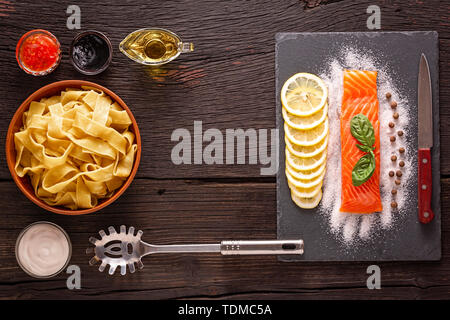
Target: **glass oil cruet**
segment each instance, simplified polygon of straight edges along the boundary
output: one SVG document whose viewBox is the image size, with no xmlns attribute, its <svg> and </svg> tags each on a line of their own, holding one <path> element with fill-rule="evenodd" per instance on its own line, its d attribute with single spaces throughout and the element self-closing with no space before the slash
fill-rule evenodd
<svg viewBox="0 0 450 320">
<path fill-rule="evenodd" d="M 179 37 L 174 33 L 168 30 L 160 28 L 146 28 L 132 32 L 120 43 L 119 48 L 121 52 L 131 59 L 139 63 L 146 65 L 151 65 L 155 66 L 164 64 L 173 60 L 178 57 L 182 53 L 191 52 L 195 49 L 193 43 L 183 43 Z"/>
</svg>

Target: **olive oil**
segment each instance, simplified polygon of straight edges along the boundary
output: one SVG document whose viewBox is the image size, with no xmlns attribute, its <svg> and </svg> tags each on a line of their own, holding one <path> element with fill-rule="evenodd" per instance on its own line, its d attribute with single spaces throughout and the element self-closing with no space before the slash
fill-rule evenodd
<svg viewBox="0 0 450 320">
<path fill-rule="evenodd" d="M 147 65 L 160 65 L 171 61 L 180 55 L 181 53 L 193 51 L 193 43 L 183 43 L 177 35 L 168 30 L 156 28 L 149 28 L 135 31 L 130 34 L 121 42 L 119 47 L 122 53 L 123 53 L 131 59 L 139 63 Z"/>
</svg>

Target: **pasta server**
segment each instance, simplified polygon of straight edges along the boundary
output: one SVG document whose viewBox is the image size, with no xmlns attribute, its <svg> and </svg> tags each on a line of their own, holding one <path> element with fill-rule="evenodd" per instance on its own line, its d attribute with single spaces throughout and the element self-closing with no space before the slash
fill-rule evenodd
<svg viewBox="0 0 450 320">
<path fill-rule="evenodd" d="M 303 240 L 281 240 L 259 241 L 223 241 L 217 244 L 194 244 L 172 245 L 155 245 L 149 244 L 141 240 L 143 232 L 140 229 L 135 235 L 135 228 L 131 226 L 127 231 L 126 226 L 122 225 L 118 234 L 113 226 L 108 227 L 108 234 L 103 230 L 99 230 L 100 240 L 94 237 L 90 237 L 88 241 L 96 247 L 86 249 L 86 254 L 95 253 L 94 257 L 88 262 L 91 266 L 101 262 L 98 270 L 102 273 L 109 264 L 109 274 L 113 275 L 119 266 L 121 275 L 125 275 L 128 266 L 130 273 L 134 273 L 137 267 L 142 270 L 143 264 L 141 260 L 146 255 L 158 253 L 220 253 L 223 255 L 260 255 L 303 254 Z"/>
</svg>

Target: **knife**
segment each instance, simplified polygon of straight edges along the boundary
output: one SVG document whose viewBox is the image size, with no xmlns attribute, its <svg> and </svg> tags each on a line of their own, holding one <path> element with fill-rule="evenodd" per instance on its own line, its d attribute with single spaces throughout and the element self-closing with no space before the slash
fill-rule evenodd
<svg viewBox="0 0 450 320">
<path fill-rule="evenodd" d="M 434 219 L 434 214 L 431 208 L 432 186 L 432 177 L 431 154 L 430 150 L 433 145 L 433 130 L 432 107 L 432 101 L 431 82 L 429 68 L 426 56 L 422 53 L 419 66 L 418 83 L 418 164 L 418 202 L 419 212 L 418 216 L 420 222 L 425 224 L 430 222 Z"/>
</svg>

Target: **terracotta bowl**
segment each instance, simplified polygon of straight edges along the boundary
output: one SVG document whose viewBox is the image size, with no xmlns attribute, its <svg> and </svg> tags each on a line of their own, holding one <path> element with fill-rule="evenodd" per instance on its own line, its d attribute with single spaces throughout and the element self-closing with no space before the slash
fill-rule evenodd
<svg viewBox="0 0 450 320">
<path fill-rule="evenodd" d="M 132 113 L 122 99 L 113 92 L 104 87 L 92 82 L 77 80 L 66 80 L 49 84 L 36 91 L 25 100 L 20 106 L 14 115 L 9 126 L 6 139 L 6 158 L 10 172 L 15 182 L 21 191 L 33 202 L 39 206 L 49 211 L 60 214 L 69 215 L 80 215 L 94 212 L 104 208 L 120 197 L 129 186 L 134 178 L 139 165 L 141 154 L 141 139 L 137 123 Z M 132 121 L 132 125 L 130 129 L 135 134 L 136 142 L 138 147 L 131 174 L 120 188 L 114 194 L 111 198 L 99 200 L 98 205 L 90 209 L 72 210 L 62 207 L 56 207 L 50 206 L 36 196 L 32 187 L 28 175 L 22 178 L 17 175 L 14 169 L 16 158 L 16 154 L 14 140 L 14 134 L 19 131 L 22 125 L 23 113 L 28 110 L 29 106 L 32 101 L 38 101 L 42 98 L 54 95 L 67 88 L 81 88 L 81 86 L 90 86 L 102 90 L 121 106 L 129 115 Z"/>
</svg>

